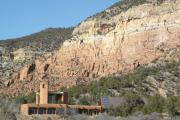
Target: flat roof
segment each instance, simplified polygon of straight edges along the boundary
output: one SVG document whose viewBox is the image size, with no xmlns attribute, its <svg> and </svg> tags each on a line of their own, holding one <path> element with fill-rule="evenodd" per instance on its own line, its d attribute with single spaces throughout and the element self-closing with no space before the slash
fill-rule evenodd
<svg viewBox="0 0 180 120">
<path fill-rule="evenodd" d="M 48 91 L 48 93 L 59 94 L 63 94 L 65 92 L 53 91 Z"/>
<path fill-rule="evenodd" d="M 75 105 L 61 104 L 38 104 L 31 103 L 27 104 L 22 104 L 21 107 L 27 107 L 27 108 L 31 107 L 36 108 L 67 108 L 82 109 L 87 109 L 92 110 L 97 109 L 95 110 L 100 110 L 103 108 L 101 106 L 91 105 Z"/>
</svg>

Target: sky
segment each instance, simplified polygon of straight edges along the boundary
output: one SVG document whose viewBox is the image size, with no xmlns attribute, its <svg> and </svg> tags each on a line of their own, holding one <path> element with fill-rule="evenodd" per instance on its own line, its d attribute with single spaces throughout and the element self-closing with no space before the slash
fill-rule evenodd
<svg viewBox="0 0 180 120">
<path fill-rule="evenodd" d="M 56 28 L 61 27 L 69 27 L 74 26 L 81 22 L 83 20 L 92 15 L 96 13 L 104 10 L 115 3 L 119 1 L 117 0 L 0 0 L 0 40 L 2 40 L 12 38 L 16 38 L 31 34 L 37 32 L 38 32 L 44 29 L 52 27 Z"/>
</svg>

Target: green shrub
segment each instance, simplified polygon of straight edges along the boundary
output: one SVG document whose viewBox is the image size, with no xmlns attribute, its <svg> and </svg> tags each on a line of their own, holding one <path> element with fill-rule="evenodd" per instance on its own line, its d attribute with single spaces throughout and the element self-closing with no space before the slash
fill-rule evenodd
<svg viewBox="0 0 180 120">
<path fill-rule="evenodd" d="M 85 105 L 93 104 L 95 105 L 99 100 L 101 96 L 117 96 L 110 91 L 114 90 L 120 94 L 118 96 L 125 98 L 126 102 L 126 104 L 125 105 L 110 109 L 109 112 L 112 115 L 117 116 L 121 115 L 122 116 L 126 116 L 131 114 L 137 111 L 141 111 L 146 114 L 154 112 L 160 112 L 158 113 L 167 112 L 172 115 L 176 115 L 178 110 L 180 110 L 180 99 L 178 96 L 174 98 L 172 97 L 164 98 L 158 95 L 154 96 L 150 96 L 145 92 L 149 89 L 143 90 L 141 88 L 147 77 L 148 76 L 154 75 L 156 76 L 164 72 L 169 72 L 173 74 L 177 74 L 179 69 L 180 63 L 180 62 L 176 62 L 172 63 L 169 63 L 161 65 L 157 65 L 156 67 L 144 67 L 142 66 L 132 73 L 122 75 L 118 76 L 112 76 L 104 77 L 98 80 L 86 85 L 80 85 L 74 86 L 68 89 L 64 89 L 69 92 L 70 98 L 70 104 L 87 104 Z M 135 89 L 138 91 L 129 90 L 131 87 L 131 89 Z M 85 94 L 88 94 L 88 97 L 84 97 Z M 144 102 L 144 98 L 146 102 Z"/>
<path fill-rule="evenodd" d="M 166 102 L 166 109 L 169 114 L 169 115 L 174 116 L 177 114 L 178 114 L 178 110 L 180 110 L 180 96 L 175 96 L 177 97 L 173 96 L 171 97 L 169 97 Z"/>
<path fill-rule="evenodd" d="M 148 104 L 144 106 L 144 108 L 143 112 L 146 114 L 154 112 L 156 112 L 160 113 L 164 112 L 165 106 L 165 99 L 162 97 L 158 95 L 154 95 L 156 96 L 150 96 L 148 99 Z"/>
<path fill-rule="evenodd" d="M 151 0 L 153 1 L 147 0 L 120 0 L 120 1 L 116 3 L 107 9 L 110 9 L 111 11 L 110 13 L 105 11 L 98 13 L 93 16 L 89 17 L 90 18 L 96 18 L 94 17 L 99 18 L 104 18 L 109 19 L 114 16 L 119 14 L 124 11 L 126 11 L 131 8 L 135 6 L 136 6 L 148 3 L 152 3 L 156 5 L 158 5 L 162 4 L 165 0 Z"/>
<path fill-rule="evenodd" d="M 72 32 L 74 28 L 50 28 L 46 29 L 37 33 L 32 34 L 24 37 L 15 39 L 1 40 L 0 42 L 0 46 L 6 47 L 7 51 L 11 52 L 17 50 L 17 49 L 27 47 L 27 46 L 31 48 L 31 50 L 38 52 L 51 52 L 58 49 L 64 41 L 70 38 L 72 34 Z"/>
<path fill-rule="evenodd" d="M 25 96 L 20 96 L 16 98 L 15 99 L 17 103 L 22 104 L 30 103 L 34 103 L 36 98 L 36 93 L 34 92 L 29 95 Z"/>
<path fill-rule="evenodd" d="M 89 102 L 88 97 L 83 96 L 83 98 L 82 96 L 79 100 L 79 104 L 84 105 L 91 105 Z"/>
</svg>

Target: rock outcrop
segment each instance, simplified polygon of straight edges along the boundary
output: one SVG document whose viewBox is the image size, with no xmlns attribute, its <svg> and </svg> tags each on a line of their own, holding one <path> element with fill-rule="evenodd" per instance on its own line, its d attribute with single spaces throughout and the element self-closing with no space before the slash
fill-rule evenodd
<svg viewBox="0 0 180 120">
<path fill-rule="evenodd" d="M 56 52 L 52 54 L 34 61 L 34 62 L 21 68 L 21 70 L 17 73 L 16 80 L 6 88 L 0 90 L 0 92 L 15 94 L 28 93 L 38 88 L 38 84 L 40 81 L 49 80 L 52 89 L 57 90 L 63 86 L 67 87 L 78 84 L 87 83 L 95 79 L 100 77 L 118 73 L 128 72 L 142 65 L 150 63 L 158 59 L 172 61 L 170 60 L 180 61 L 180 0 L 165 2 L 159 5 L 145 4 L 133 7 L 109 19 L 104 18 L 100 19 L 96 18 L 96 17 L 88 19 L 75 28 L 72 38 L 65 41 L 60 49 Z M 14 80 L 14 77 L 10 78 Z"/>
</svg>

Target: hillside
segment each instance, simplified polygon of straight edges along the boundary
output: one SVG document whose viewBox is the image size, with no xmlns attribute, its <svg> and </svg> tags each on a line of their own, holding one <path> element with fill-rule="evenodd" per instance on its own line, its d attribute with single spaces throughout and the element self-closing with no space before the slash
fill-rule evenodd
<svg viewBox="0 0 180 120">
<path fill-rule="evenodd" d="M 134 115 L 131 120 L 143 120 L 147 118 L 147 120 L 157 119 L 158 120 L 163 117 L 159 113 L 167 113 L 172 116 L 178 115 L 180 108 L 180 0 L 123 0 L 118 2 L 104 11 L 95 15 L 89 17 L 74 28 L 58 28 L 56 29 L 52 28 L 21 38 L 3 41 L 0 41 L 0 97 L 6 97 L 13 98 L 13 105 L 9 107 L 2 107 L 2 114 L 12 112 L 11 117 L 18 113 L 11 111 L 11 107 L 15 104 L 20 103 L 33 102 L 35 98 L 35 92 L 39 90 L 39 84 L 43 81 L 49 81 L 49 89 L 56 91 L 64 90 L 69 92 L 71 104 L 96 104 L 101 96 L 119 96 L 126 100 L 124 105 L 109 109 L 109 114 L 115 116 L 123 116 Z M 136 116 L 136 112 L 140 112 L 140 116 Z M 2 106 L 5 100 L 1 99 Z M 143 114 L 151 114 L 144 117 Z M 127 118 L 118 118 L 122 120 Z M 108 115 L 107 118 L 112 119 Z M 152 112 L 158 112 L 157 114 Z"/>
<path fill-rule="evenodd" d="M 88 85 L 84 85 L 84 84 L 71 87 L 72 88 L 61 88 L 61 91 L 68 91 L 70 96 L 69 103 L 72 104 L 96 105 L 100 97 L 109 95 L 112 96 L 117 96 L 121 97 L 125 99 L 125 104 L 121 106 L 117 106 L 116 108 L 110 108 L 108 114 L 101 114 L 97 116 L 96 120 L 107 119 L 122 120 L 120 119 L 127 120 L 131 118 L 131 120 L 145 120 L 143 119 L 150 120 L 158 120 L 162 119 L 163 120 L 168 120 L 162 118 L 162 113 L 166 112 L 171 116 L 176 116 L 172 118 L 175 120 L 179 120 L 178 111 L 180 108 L 180 96 L 174 96 L 174 93 L 178 94 L 180 91 L 179 87 L 180 83 L 179 79 L 180 71 L 180 62 L 175 62 L 169 63 L 165 62 L 163 63 L 159 61 L 156 61 L 150 64 L 139 68 L 135 71 L 131 73 L 120 75 L 113 75 L 101 78 L 100 80 L 92 82 Z M 19 96 L 14 100 L 10 100 L 2 98 L 0 99 L 0 103 L 2 103 L 0 107 L 0 111 L 4 111 L 4 115 L 2 112 L 0 117 L 4 118 L 7 111 L 9 118 L 13 119 L 18 113 L 18 107 L 19 103 L 35 102 L 35 92 L 30 95 L 26 96 Z M 70 116 L 66 119 L 88 119 L 88 116 L 79 115 L 74 115 Z M 23 119 L 47 119 L 47 116 L 38 116 L 38 118 L 34 118 L 33 116 L 26 117 Z M 49 116 L 50 118 L 55 119 L 55 116 Z M 179 85 L 176 87 L 173 85 L 175 84 Z M 61 117 L 57 116 L 59 120 Z M 111 116 L 118 116 L 116 118 Z M 120 117 L 127 117 L 126 119 Z M 11 109 L 5 109 L 6 107 Z M 159 97 L 158 93 L 161 95 Z"/>
<path fill-rule="evenodd" d="M 18 49 L 23 48 L 28 46 L 33 48 L 31 49 L 35 49 L 35 51 L 40 51 L 40 50 L 44 52 L 44 51 L 51 52 L 54 50 L 59 48 L 60 44 L 62 44 L 64 41 L 65 40 L 70 38 L 73 30 L 73 28 L 50 28 L 46 29 L 37 33 L 32 34 L 21 38 L 11 39 L 5 40 L 1 40 L 0 43 L 0 47 L 4 47 L 5 48 L 10 52 L 12 52 Z"/>
<path fill-rule="evenodd" d="M 20 69 L 23 65 L 28 64 L 39 58 L 48 54 L 52 54 L 55 51 L 59 49 L 61 45 L 64 41 L 65 40 L 70 38 L 73 30 L 73 28 L 50 28 L 45 30 L 20 38 L 15 39 L 3 40 L 0 41 L 0 69 L 0 86 L 2 87 L 5 85 L 7 85 L 7 83 L 4 83 L 12 74 Z"/>
<path fill-rule="evenodd" d="M 105 10 L 90 17 L 88 18 L 91 19 L 97 19 L 95 18 L 102 19 L 110 19 L 110 18 L 115 16 L 121 13 L 122 12 L 124 12 L 133 7 L 144 4 L 150 4 L 159 5 L 166 1 L 167 0 L 121 0 Z"/>
<path fill-rule="evenodd" d="M 9 68 L 0 73 L 5 73 L 10 75 L 4 81 L 4 87 L 0 91 L 2 93 L 6 93 L 14 95 L 25 94 L 23 91 L 27 91 L 26 94 L 30 93 L 37 90 L 38 86 L 41 81 L 49 81 L 52 90 L 59 90 L 60 87 L 69 87 L 81 84 L 87 84 L 102 77 L 115 74 L 122 74 L 131 72 L 141 66 L 157 61 L 163 62 L 166 61 L 170 62 L 174 61 L 178 62 L 180 59 L 180 33 L 180 1 L 178 0 L 168 1 L 170 0 L 149 2 L 142 0 L 135 1 L 131 0 L 124 0 L 107 9 L 105 15 L 111 14 L 112 16 L 108 18 L 104 17 L 100 17 L 104 12 L 101 13 L 87 19 L 73 29 L 72 37 L 64 41 L 60 49 L 55 52 L 49 52 L 50 54 L 40 57 L 31 62 L 29 62 L 23 65 L 18 70 L 12 71 L 11 75 L 7 71 L 13 69 Z M 22 60 L 24 49 L 17 49 L 13 61 Z M 117 13 L 113 12 L 116 8 Z M 21 56 L 17 56 L 19 52 Z"/>
<path fill-rule="evenodd" d="M 82 104 L 89 105 L 96 104 L 101 96 L 113 96 L 117 97 L 118 96 L 124 98 L 126 101 L 125 105 L 119 106 L 115 109 L 109 111 L 111 115 L 118 116 L 126 116 L 131 115 L 136 112 L 140 111 L 146 114 L 154 112 L 160 112 L 158 113 L 166 112 L 172 115 L 176 115 L 180 107 L 180 79 L 179 81 L 180 75 L 180 62 L 166 63 L 167 62 L 162 63 L 158 61 L 150 64 L 139 68 L 134 72 L 122 75 L 113 75 L 104 77 L 97 81 L 95 81 L 87 85 L 80 85 L 69 88 L 69 89 L 65 88 L 61 88 L 61 90 L 66 91 L 70 94 L 70 104 Z M 174 100 L 172 105 L 171 103 L 173 99 Z"/>
<path fill-rule="evenodd" d="M 91 82 L 90 84 L 86 85 L 82 84 L 77 86 L 74 86 L 68 89 L 66 88 L 61 88 L 62 90 L 64 89 L 70 93 L 72 100 L 72 104 L 74 102 L 80 102 L 79 99 L 83 99 L 84 98 L 88 104 L 96 104 L 96 102 L 100 97 L 101 96 L 109 96 L 107 95 L 114 96 L 127 96 L 132 94 L 140 96 L 154 96 L 158 94 L 164 97 L 175 96 L 173 95 L 178 96 L 180 93 L 180 80 L 179 82 L 180 74 L 180 62 L 166 63 L 167 62 L 162 63 L 162 62 L 157 61 L 155 62 L 150 64 L 139 68 L 135 71 L 131 73 L 120 75 L 118 74 L 104 77 L 97 81 Z M 75 101 L 73 101 L 74 98 Z"/>
</svg>

